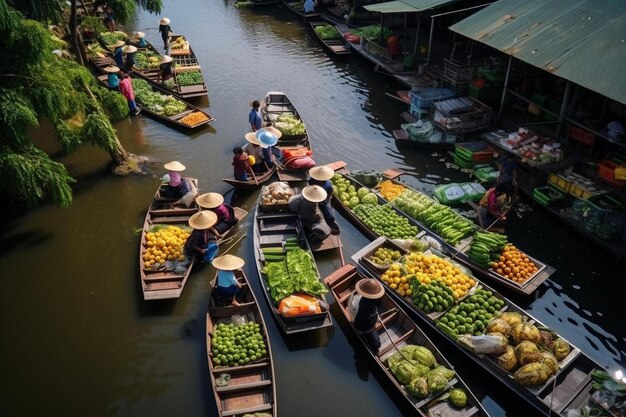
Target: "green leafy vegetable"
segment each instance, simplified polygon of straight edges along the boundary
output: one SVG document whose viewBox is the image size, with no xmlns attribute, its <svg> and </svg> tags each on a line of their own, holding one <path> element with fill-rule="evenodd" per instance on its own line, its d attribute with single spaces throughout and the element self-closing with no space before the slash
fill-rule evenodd
<svg viewBox="0 0 626 417">
<path fill-rule="evenodd" d="M 189 72 L 178 74 L 176 77 L 180 86 L 185 86 L 200 84 L 204 84 L 204 80 L 202 74 L 198 71 Z"/>
<path fill-rule="evenodd" d="M 276 120 L 274 126 L 284 134 L 282 135 L 301 135 L 306 133 L 306 129 L 304 123 L 293 115 L 289 114 L 281 114 Z"/>
<path fill-rule="evenodd" d="M 307 251 L 300 249 L 295 249 L 287 252 L 286 260 L 282 262 L 267 262 L 262 271 L 265 274 L 272 298 L 276 302 L 290 295 L 298 292 L 307 293 L 314 296 L 320 296 L 326 293 L 326 289 L 319 279 L 312 257 Z"/>
<path fill-rule="evenodd" d="M 316 26 L 314 30 L 322 40 L 337 40 L 342 38 L 341 34 L 337 30 L 333 25 L 326 25 Z"/>
</svg>

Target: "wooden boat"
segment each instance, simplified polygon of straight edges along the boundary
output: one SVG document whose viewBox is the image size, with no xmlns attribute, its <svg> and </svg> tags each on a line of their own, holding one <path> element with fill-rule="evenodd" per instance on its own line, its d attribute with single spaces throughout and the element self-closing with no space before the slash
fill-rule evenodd
<svg viewBox="0 0 626 417">
<path fill-rule="evenodd" d="M 261 249 L 269 247 L 280 247 L 286 239 L 297 238 L 302 249 L 312 253 L 304 233 L 303 227 L 299 220 L 297 215 L 290 213 L 271 213 L 263 214 L 256 210 L 254 223 L 253 240 L 255 259 L 260 283 L 268 303 L 275 318 L 283 332 L 288 335 L 332 327 L 332 317 L 326 305 L 322 301 L 322 312 L 292 317 L 286 317 L 279 313 L 277 305 L 272 298 L 263 270 L 265 259 Z"/>
<path fill-rule="evenodd" d="M 374 353 L 369 347 L 367 342 L 355 328 L 349 310 L 349 299 L 352 294 L 356 293 L 355 288 L 357 281 L 368 278 L 357 271 L 356 267 L 352 265 L 346 265 L 324 279 L 337 303 L 340 311 L 377 366 L 381 369 L 387 379 L 406 401 L 421 416 L 426 417 L 438 415 L 445 416 L 464 416 L 468 417 L 489 416 L 485 410 L 458 374 L 449 382 L 444 391 L 432 394 L 423 399 L 416 399 L 409 394 L 406 388 L 398 382 L 387 363 L 387 358 L 407 345 L 413 345 L 424 346 L 433 353 L 438 364 L 450 369 L 455 369 L 414 321 L 409 317 L 389 295 L 388 290 L 381 300 L 382 305 L 378 312 L 380 319 L 376 326 L 376 331 L 379 335 L 381 342 L 381 346 L 378 352 Z M 467 406 L 462 409 L 458 409 L 445 400 L 446 392 L 454 388 L 461 388 L 467 393 L 468 401 Z"/>
<path fill-rule="evenodd" d="M 219 417 L 234 416 L 260 412 L 267 413 L 273 417 L 277 416 L 277 409 L 275 377 L 272 354 L 268 332 L 256 298 L 243 271 L 235 271 L 236 276 L 242 287 L 238 297 L 239 306 L 221 306 L 212 294 L 210 298 L 206 319 L 206 343 L 207 355 L 210 378 Z M 229 322 L 234 315 L 243 316 L 250 322 L 258 324 L 265 344 L 267 353 L 267 357 L 239 366 L 216 366 L 213 361 L 212 344 L 216 328 L 219 323 Z M 218 386 L 216 380 L 223 374 L 227 374 L 231 377 L 227 386 Z"/>
<path fill-rule="evenodd" d="M 470 238 L 463 239 L 456 247 L 448 243 L 435 232 L 417 220 L 413 218 L 380 196 L 376 190 L 371 190 L 378 194 L 379 204 L 390 204 L 399 215 L 406 217 L 411 224 L 418 227 L 422 234 L 430 237 L 436 240 L 441 245 L 445 252 L 461 264 L 469 268 L 480 276 L 496 282 L 516 292 L 526 295 L 530 295 L 547 279 L 555 272 L 555 269 L 535 259 L 532 260 L 541 268 L 536 274 L 521 285 L 500 275 L 491 269 L 486 269 L 473 262 L 470 258 L 463 250 L 468 251 L 469 247 Z M 368 237 L 375 240 L 379 235 L 372 230 L 362 221 L 334 195 L 333 202 L 337 209 Z M 363 186 L 347 175 L 346 177 L 354 185 L 359 188 Z M 419 192 L 402 183 L 401 184 L 405 187 L 414 191 Z M 386 173 L 391 173 L 389 169 Z"/>
<path fill-rule="evenodd" d="M 316 27 L 329 25 L 328 23 L 322 22 L 311 22 L 310 24 L 315 34 L 320 41 L 324 46 L 327 49 L 334 55 L 347 55 L 351 54 L 350 48 L 344 38 L 340 35 L 340 39 L 334 39 L 332 40 L 324 39 L 315 31 Z"/>
<path fill-rule="evenodd" d="M 174 203 L 179 199 L 161 197 L 159 187 L 145 217 L 141 237 L 139 254 L 140 276 L 144 300 L 166 299 L 179 297 L 189 276 L 196 259 L 195 255 L 191 256 L 183 269 L 178 270 L 153 270 L 145 268 L 143 256 L 148 246 L 146 235 L 154 225 L 170 225 L 187 227 L 189 218 L 200 209 L 194 201 L 189 208 Z M 198 180 L 194 178 L 188 178 L 197 190 Z"/>
<path fill-rule="evenodd" d="M 237 189 L 253 189 L 258 187 L 268 181 L 273 175 L 276 170 L 276 166 L 273 166 L 264 172 L 254 176 L 249 172 L 247 181 L 236 180 L 234 177 L 221 179 L 225 182 L 231 185 Z"/>
<path fill-rule="evenodd" d="M 197 107 L 179 98 L 175 99 L 185 104 L 186 108 L 183 112 L 170 116 L 157 113 L 144 106 L 137 100 L 137 104 L 142 110 L 142 112 L 157 120 L 169 125 L 183 129 L 195 129 L 208 124 L 214 121 L 214 119 L 211 115 Z M 206 119 L 193 124 L 186 124 L 181 120 L 194 113 L 201 113 Z M 153 92 L 168 96 L 170 94 L 165 90 L 153 84 L 150 85 Z M 101 75 L 97 77 L 99 82 L 105 87 L 110 88 L 107 79 L 107 75 Z"/>
<path fill-rule="evenodd" d="M 301 17 L 303 21 L 307 21 L 309 19 L 313 18 L 318 17 L 318 12 L 305 12 L 303 6 L 304 4 L 304 0 L 296 0 L 294 1 L 282 0 L 282 3 L 291 11 Z"/>
<path fill-rule="evenodd" d="M 143 257 L 148 246 L 146 235 L 154 225 L 170 225 L 188 227 L 188 219 L 200 209 L 194 201 L 189 208 L 177 203 L 178 199 L 161 197 L 159 187 L 145 217 L 140 243 L 139 258 L 141 282 L 144 300 L 179 298 L 181 294 L 196 260 L 196 255 L 187 258 L 183 268 L 164 269 L 154 270 L 145 267 Z M 247 215 L 247 211 L 234 206 L 235 216 L 239 222 Z M 220 244 L 227 237 L 234 227 L 224 233 L 216 243 Z M 189 178 L 194 188 L 198 188 L 198 180 L 194 178 Z"/>
<path fill-rule="evenodd" d="M 499 366 L 495 356 L 481 354 L 479 355 L 468 349 L 462 347 L 458 341 L 442 330 L 437 325 L 439 321 L 449 310 L 427 314 L 417 308 L 410 298 L 401 296 L 389 287 L 381 278 L 381 272 L 375 272 L 370 267 L 364 270 L 371 276 L 379 280 L 386 287 L 386 293 L 392 296 L 402 307 L 413 315 L 418 317 L 466 355 L 469 359 L 475 362 L 507 387 L 532 405 L 543 415 L 549 417 L 566 417 L 568 410 L 581 407 L 589 402 L 592 391 L 591 370 L 603 370 L 602 366 L 580 351 L 577 347 L 566 341 L 570 347 L 570 353 L 558 363 L 559 367 L 556 374 L 551 376 L 545 383 L 532 387 L 526 387 L 518 383 L 513 379 L 512 374 Z M 516 312 L 520 314 L 530 323 L 538 327 L 547 329 L 545 325 L 490 287 L 481 282 L 475 290 L 480 289 L 491 292 L 492 296 L 503 301 L 505 306 L 499 311 Z M 368 252 L 372 248 L 366 247 L 353 256 L 353 260 L 365 266 L 362 262 L 362 254 Z M 454 304 L 451 309 L 458 305 Z"/>
<path fill-rule="evenodd" d="M 442 150 L 450 150 L 454 149 L 455 143 L 449 142 L 440 142 L 434 143 L 414 141 L 409 139 L 409 135 L 405 131 L 401 129 L 392 130 L 392 134 L 394 138 L 395 142 L 398 147 L 405 147 L 425 149 Z"/>
<path fill-rule="evenodd" d="M 260 7 L 272 5 L 279 3 L 282 0 L 240 0 L 238 1 L 248 2 L 252 3 L 248 6 L 250 7 Z"/>
<path fill-rule="evenodd" d="M 269 91 L 265 97 L 262 106 L 262 113 L 264 121 L 273 125 L 275 125 L 276 119 L 282 115 L 290 115 L 305 124 L 294 106 L 285 93 L 278 91 Z M 303 134 L 295 135 L 291 135 L 283 134 L 279 140 L 278 146 L 285 145 L 293 145 L 295 140 L 299 144 L 308 145 L 308 137 L 305 126 L 305 131 Z"/>
</svg>

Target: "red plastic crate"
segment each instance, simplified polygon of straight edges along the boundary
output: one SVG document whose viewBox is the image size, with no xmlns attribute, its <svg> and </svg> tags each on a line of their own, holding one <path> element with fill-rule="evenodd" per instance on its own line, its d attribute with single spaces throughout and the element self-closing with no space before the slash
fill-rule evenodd
<svg viewBox="0 0 626 417">
<path fill-rule="evenodd" d="M 626 186 L 626 180 L 619 180 L 615 179 L 615 170 L 619 165 L 609 160 L 605 160 L 599 163 L 599 176 L 605 181 L 619 187 L 623 187 Z"/>
</svg>

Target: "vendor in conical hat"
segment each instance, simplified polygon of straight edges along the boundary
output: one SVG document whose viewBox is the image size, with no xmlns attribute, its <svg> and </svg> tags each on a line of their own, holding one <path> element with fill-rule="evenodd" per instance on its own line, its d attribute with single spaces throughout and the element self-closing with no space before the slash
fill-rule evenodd
<svg viewBox="0 0 626 417">
<path fill-rule="evenodd" d="M 332 209 L 331 200 L 334 188 L 330 180 L 332 179 L 335 173 L 333 169 L 327 166 L 317 166 L 309 169 L 309 176 L 308 185 L 317 185 L 323 188 L 327 194 L 327 199 L 324 201 L 319 203 L 319 207 L 326 221 L 331 229 L 333 234 L 339 234 L 340 230 L 335 220 L 334 210 Z"/>
<path fill-rule="evenodd" d="M 115 89 L 119 87 L 119 79 L 118 74 L 120 70 L 117 66 L 113 66 L 111 65 L 109 66 L 108 66 L 103 69 L 107 74 L 107 82 L 109 87 L 111 88 L 115 88 Z"/>
<path fill-rule="evenodd" d="M 121 40 L 118 40 L 113 44 L 108 47 L 113 50 L 113 57 L 117 67 L 122 68 L 124 67 L 123 54 L 123 46 L 125 45 L 125 41 Z"/>
<path fill-rule="evenodd" d="M 135 33 L 135 38 L 140 48 L 145 48 L 147 47 L 147 43 L 145 39 L 145 33 L 139 31 Z"/>
<path fill-rule="evenodd" d="M 255 173 L 261 173 L 267 171 L 268 167 L 267 167 L 263 158 L 263 151 L 262 144 L 256 134 L 256 132 L 250 132 L 244 135 L 247 142 L 242 148 L 243 152 L 250 158 L 249 162 L 252 168 Z"/>
<path fill-rule="evenodd" d="M 175 72 L 174 69 L 174 65 L 173 58 L 168 55 L 162 55 L 161 62 L 159 66 L 159 70 L 157 80 L 157 82 L 163 82 L 174 77 Z"/>
<path fill-rule="evenodd" d="M 128 72 L 132 71 L 135 64 L 135 53 L 137 52 L 137 48 L 131 45 L 127 45 L 122 48 L 123 53 L 126 54 L 125 70 Z"/>
<path fill-rule="evenodd" d="M 217 215 L 218 220 L 216 224 L 213 228 L 217 235 L 222 235 L 237 223 L 237 219 L 235 216 L 234 208 L 224 203 L 224 198 L 220 193 L 210 192 L 198 196 L 195 201 L 201 208 L 210 210 Z"/>
<path fill-rule="evenodd" d="M 229 254 L 214 258 L 211 264 L 218 270 L 217 277 L 217 281 L 214 287 L 214 292 L 215 298 L 218 304 L 227 305 L 233 305 L 238 306 L 239 304 L 236 300 L 237 294 L 242 285 L 237 279 L 234 271 L 239 270 L 244 266 L 245 262 L 244 260 L 236 256 Z"/>
<path fill-rule="evenodd" d="M 217 223 L 217 216 L 212 212 L 207 210 L 203 210 L 191 216 L 188 221 L 189 225 L 193 230 L 185 243 L 184 249 L 186 254 L 190 255 L 195 254 L 203 257 L 209 249 L 209 245 L 214 244 L 217 239 L 210 229 Z"/>
<path fill-rule="evenodd" d="M 350 298 L 348 302 L 349 307 L 353 307 L 356 303 L 356 313 L 354 313 L 354 326 L 358 331 L 366 340 L 370 348 L 377 353 L 381 345 L 379 335 L 375 328 L 379 316 L 377 309 L 381 304 L 381 299 L 386 291 L 380 282 L 371 278 L 360 279 L 356 284 L 355 288 L 357 295 Z"/>
<path fill-rule="evenodd" d="M 181 177 L 181 172 L 187 168 L 183 164 L 177 161 L 172 161 L 164 165 L 164 168 L 168 170 L 168 173 L 163 177 L 163 181 L 167 183 L 160 188 L 160 196 L 166 198 L 181 198 L 191 190 L 191 186 L 189 182 Z"/>
<path fill-rule="evenodd" d="M 258 166 L 256 172 L 261 172 L 274 166 L 274 160 L 278 155 L 274 155 L 274 148 L 282 134 L 279 130 L 271 126 L 267 126 L 255 131 L 246 134 L 246 140 L 250 143 L 243 147 L 244 151 L 250 155 L 249 151 L 253 148 L 258 152 L 258 148 L 260 148 L 260 160 L 254 155 Z M 249 149 L 247 145 L 251 144 Z M 262 161 L 265 165 L 261 164 Z"/>
<path fill-rule="evenodd" d="M 326 222 L 319 208 L 318 204 L 326 200 L 327 196 L 326 192 L 322 187 L 315 185 L 311 185 L 304 188 L 301 194 L 291 198 L 289 202 L 289 210 L 299 215 L 308 237 L 311 242 L 318 242 L 326 239 L 331 232 L 330 228 Z"/>
<path fill-rule="evenodd" d="M 169 37 L 172 32 L 170 25 L 170 19 L 166 17 L 165 17 L 161 19 L 160 18 L 159 27 L 159 31 L 161 34 L 165 50 L 168 50 L 169 44 Z"/>
</svg>

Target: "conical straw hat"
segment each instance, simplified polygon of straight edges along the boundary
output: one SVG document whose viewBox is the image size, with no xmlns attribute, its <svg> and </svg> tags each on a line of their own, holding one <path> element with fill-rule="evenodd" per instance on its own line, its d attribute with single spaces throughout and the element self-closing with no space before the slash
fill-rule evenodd
<svg viewBox="0 0 626 417">
<path fill-rule="evenodd" d="M 222 256 L 214 258 L 212 264 L 215 268 L 221 270 L 230 271 L 240 269 L 245 265 L 245 261 L 243 259 L 231 254 L 227 254 Z"/>
<path fill-rule="evenodd" d="M 145 33 L 139 31 L 135 33 L 136 38 L 139 38 L 140 39 L 145 37 Z"/>
<path fill-rule="evenodd" d="M 120 69 L 116 66 L 108 66 L 103 69 L 103 70 L 108 73 L 116 73 L 120 71 Z"/>
<path fill-rule="evenodd" d="M 164 168 L 170 171 L 178 172 L 183 171 L 187 168 L 184 165 L 177 161 L 173 161 L 164 165 Z"/>
<path fill-rule="evenodd" d="M 314 179 L 319 181 L 323 181 L 330 180 L 334 175 L 334 170 L 327 166 L 316 166 L 318 167 L 314 167 L 309 170 L 309 175 Z"/>
<path fill-rule="evenodd" d="M 317 203 L 324 201 L 328 196 L 326 191 L 321 187 L 317 185 L 309 185 L 302 190 L 303 199 L 304 197 L 308 201 L 312 202 Z"/>
<path fill-rule="evenodd" d="M 192 228 L 202 230 L 207 229 L 213 226 L 217 223 L 217 215 L 211 211 L 207 210 L 204 210 L 194 214 L 190 217 L 188 223 Z"/>
<path fill-rule="evenodd" d="M 133 53 L 137 52 L 137 48 L 134 46 L 130 45 L 126 45 L 122 50 L 125 53 Z"/>
<path fill-rule="evenodd" d="M 126 42 L 122 40 L 121 40 L 116 41 L 116 42 L 109 46 L 109 48 L 115 48 L 120 47 L 126 44 Z"/>
<path fill-rule="evenodd" d="M 267 126 L 262 129 L 264 129 L 273 134 L 278 139 L 280 139 L 282 136 L 282 132 L 278 129 L 272 126 Z"/>
<path fill-rule="evenodd" d="M 355 287 L 357 293 L 366 298 L 371 299 L 376 299 L 380 298 L 384 295 L 385 291 L 384 287 L 376 279 L 368 278 L 358 281 Z"/>
<path fill-rule="evenodd" d="M 172 62 L 173 58 L 172 57 L 167 55 L 163 55 L 162 60 L 161 58 L 161 63 L 167 63 Z"/>
<path fill-rule="evenodd" d="M 224 202 L 224 198 L 221 194 L 213 192 L 209 192 L 201 195 L 196 198 L 196 202 L 200 207 L 210 209 L 215 208 L 219 206 Z"/>
<path fill-rule="evenodd" d="M 262 145 L 256 135 L 256 132 L 250 132 L 245 134 L 245 138 L 248 142 L 258 146 L 260 146 Z"/>
<path fill-rule="evenodd" d="M 162 25 L 166 25 L 170 23 L 170 19 L 166 17 L 165 17 L 161 19 L 160 20 L 160 24 Z"/>
</svg>

